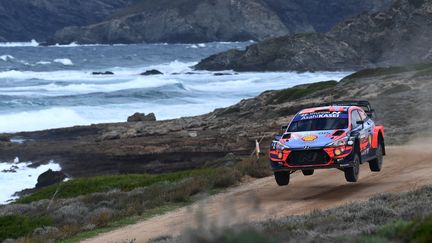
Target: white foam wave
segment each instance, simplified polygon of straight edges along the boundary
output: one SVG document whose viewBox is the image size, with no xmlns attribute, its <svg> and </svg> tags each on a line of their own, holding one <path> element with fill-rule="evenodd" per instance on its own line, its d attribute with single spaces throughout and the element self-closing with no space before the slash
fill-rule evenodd
<svg viewBox="0 0 432 243">
<path fill-rule="evenodd" d="M 15 59 L 12 55 L 1 55 L 0 58 L 1 60 L 6 61 L 12 60 Z"/>
<path fill-rule="evenodd" d="M 161 87 L 167 85 L 180 83 L 179 81 L 171 79 L 160 79 L 156 77 L 136 77 L 128 82 L 100 83 L 79 83 L 61 84 L 61 85 L 53 83 L 45 85 L 31 86 L 18 87 L 4 88 L 0 88 L 0 93 L 4 95 L 16 95 L 39 96 L 55 96 L 74 95 L 107 92 L 112 92 L 131 89 L 144 89 Z"/>
<path fill-rule="evenodd" d="M 35 40 L 34 39 L 29 42 L 0 42 L 0 47 L 38 47 L 39 45 L 39 43 Z"/>
<path fill-rule="evenodd" d="M 0 79 L 25 80 L 34 79 L 38 79 L 52 81 L 103 81 L 116 80 L 123 81 L 132 79 L 146 70 L 155 69 L 159 70 L 165 74 L 180 73 L 185 73 L 191 71 L 191 66 L 195 65 L 195 62 L 186 62 L 175 61 L 168 63 L 142 67 L 128 68 L 108 68 L 100 71 L 112 70 L 116 75 L 92 75 L 92 72 L 97 70 L 68 70 L 45 72 L 21 71 L 12 70 L 0 72 Z M 47 61 L 41 61 L 37 64 L 49 64 Z"/>
<path fill-rule="evenodd" d="M 17 159 L 12 163 L 0 162 L 0 204 L 5 204 L 12 200 L 18 198 L 12 196 L 14 193 L 22 190 L 35 187 L 39 175 L 50 169 L 54 171 L 60 171 L 61 169 L 60 165 L 52 161 L 48 164 L 40 166 L 36 168 L 32 168 L 28 167 L 31 163 L 27 162 L 21 162 Z"/>
<path fill-rule="evenodd" d="M 75 42 L 71 42 L 73 43 L 65 44 L 58 44 L 47 46 L 50 47 L 62 47 L 66 48 L 83 47 L 92 47 L 109 46 L 118 46 L 135 45 L 133 44 L 79 44 Z"/>
<path fill-rule="evenodd" d="M 52 63 L 49 61 L 40 61 L 35 64 L 37 65 L 48 65 Z"/>
<path fill-rule="evenodd" d="M 61 59 L 57 59 L 53 60 L 54 62 L 64 64 L 62 65 L 68 66 L 72 66 L 73 64 L 72 60 L 71 60 L 67 58 L 59 58 Z"/>
<path fill-rule="evenodd" d="M 56 128 L 63 127 L 72 126 L 76 124 L 87 124 L 91 121 L 89 121 L 79 115 L 74 110 L 63 108 L 53 108 L 49 109 L 36 111 L 21 112 L 12 114 L 6 114 L 0 115 L 0 127 L 2 132 L 7 132 L 30 131 L 41 130 L 49 128 Z"/>
</svg>

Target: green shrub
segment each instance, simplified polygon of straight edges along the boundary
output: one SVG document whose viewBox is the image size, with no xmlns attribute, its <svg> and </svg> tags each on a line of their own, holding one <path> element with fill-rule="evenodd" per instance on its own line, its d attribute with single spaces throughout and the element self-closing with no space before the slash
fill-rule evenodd
<svg viewBox="0 0 432 243">
<path fill-rule="evenodd" d="M 265 157 L 261 157 L 260 159 L 250 158 L 243 161 L 238 165 L 238 169 L 242 172 L 243 175 L 248 175 L 254 178 L 261 178 L 269 176 L 273 174 L 273 172 L 271 171 L 269 163 L 267 158 Z"/>
<path fill-rule="evenodd" d="M 0 216 L 0 241 L 2 241 L 9 238 L 14 239 L 25 236 L 32 233 L 36 229 L 45 226 L 49 226 L 53 224 L 52 220 L 48 217 L 33 217 L 25 216 L 11 215 L 6 216 Z"/>
<path fill-rule="evenodd" d="M 277 92 L 274 98 L 275 98 L 275 102 L 280 103 L 288 101 L 290 101 L 304 97 L 315 92 L 319 91 L 336 86 L 338 82 L 331 80 L 333 81 L 328 81 L 320 82 L 304 85 L 296 86 L 292 88 L 282 90 Z"/>
<path fill-rule="evenodd" d="M 110 176 L 103 176 L 73 179 L 69 181 L 47 187 L 40 190 L 31 195 L 22 198 L 16 201 L 19 203 L 27 203 L 44 199 L 51 199 L 59 186 L 59 189 L 56 198 L 71 198 L 98 192 L 105 192 L 117 189 L 124 191 L 130 191 L 137 188 L 149 186 L 158 183 L 166 181 L 167 182 L 174 182 L 182 180 L 186 178 L 197 176 L 207 176 L 219 173 L 219 169 L 210 169 L 204 169 L 185 171 L 155 175 L 143 174 L 118 175 Z"/>
</svg>

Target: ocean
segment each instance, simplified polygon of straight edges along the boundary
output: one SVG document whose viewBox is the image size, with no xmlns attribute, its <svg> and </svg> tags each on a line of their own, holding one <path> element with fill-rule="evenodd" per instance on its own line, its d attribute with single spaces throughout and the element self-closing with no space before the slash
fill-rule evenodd
<svg viewBox="0 0 432 243">
<path fill-rule="evenodd" d="M 254 72 L 238 73 L 229 70 L 222 72 L 195 71 L 191 68 L 201 59 L 213 54 L 233 48 L 243 49 L 251 42 L 186 44 L 146 44 L 124 45 L 75 45 L 42 47 L 36 41 L 26 43 L 0 43 L 0 133 L 8 132 L 33 131 L 46 129 L 98 123 L 119 122 L 126 121 L 128 116 L 136 112 L 155 113 L 158 120 L 170 119 L 207 113 L 215 109 L 232 105 L 243 99 L 253 97 L 267 90 L 282 89 L 301 84 L 327 80 L 339 80 L 350 73 L 344 72 L 323 72 L 307 73 L 285 72 L 270 72 L 258 73 Z M 17 158 L 13 161 L 0 161 L 0 204 L 14 198 L 12 194 L 17 191 L 35 186 L 38 175 L 49 169 L 61 170 L 60 166 L 53 161 L 37 168 L 30 168 L 30 161 L 21 161 Z M 139 74 L 151 69 L 157 69 L 164 75 L 144 76 Z M 104 72 L 111 71 L 115 75 L 92 75 L 92 72 Z"/>
<path fill-rule="evenodd" d="M 75 45 L 42 47 L 33 41 L 28 43 L 0 43 L 0 132 L 8 132 L 31 131 L 87 124 L 126 121 L 127 117 L 136 112 L 150 113 L 154 112 L 159 120 L 204 114 L 217 108 L 229 106 L 245 98 L 253 97 L 266 90 L 287 88 L 299 84 L 328 80 L 339 80 L 347 74 L 343 72 L 327 72 L 305 73 L 286 72 L 252 73 L 236 73 L 232 71 L 222 72 L 230 75 L 214 76 L 218 72 L 194 71 L 191 67 L 201 59 L 212 54 L 233 48 L 243 49 L 251 42 L 227 43 L 106 45 Z M 160 70 L 165 75 L 143 76 L 139 74 L 150 69 Z M 115 75 L 92 75 L 92 72 L 104 72 L 111 71 Z"/>
</svg>

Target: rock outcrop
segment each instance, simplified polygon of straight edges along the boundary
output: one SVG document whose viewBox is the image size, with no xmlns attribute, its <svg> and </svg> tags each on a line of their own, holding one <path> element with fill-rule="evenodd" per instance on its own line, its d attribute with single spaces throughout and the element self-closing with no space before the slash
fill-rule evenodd
<svg viewBox="0 0 432 243">
<path fill-rule="evenodd" d="M 103 72 L 92 72 L 92 75 L 113 75 L 115 74 L 111 71 L 107 71 Z"/>
<path fill-rule="evenodd" d="M 4 142 L 7 143 L 11 142 L 11 139 L 9 135 L 5 134 L 0 134 L 0 142 Z"/>
<path fill-rule="evenodd" d="M 270 39 L 247 47 L 244 51 L 232 50 L 203 59 L 196 67 L 197 69 L 216 70 L 259 71 L 272 71 L 276 70 L 293 71 L 344 70 L 357 70 L 370 67 L 396 65 L 424 62 L 432 60 L 432 2 L 427 0 L 398 0 L 388 11 L 373 13 L 365 13 L 336 25 L 332 30 L 326 33 L 319 33 L 299 34 Z"/>
<path fill-rule="evenodd" d="M 150 113 L 147 115 L 146 115 L 143 113 L 138 113 L 138 112 L 134 114 L 133 115 L 128 117 L 127 122 L 144 122 L 149 121 L 151 122 L 156 121 L 156 117 L 154 113 Z"/>
<path fill-rule="evenodd" d="M 50 169 L 38 176 L 36 187 L 37 189 L 45 187 L 61 182 L 67 177 L 63 172 L 59 171 L 53 171 Z"/>
<path fill-rule="evenodd" d="M 156 75 L 162 75 L 163 73 L 158 70 L 154 69 L 150 70 L 148 70 L 140 74 L 141 75 L 145 76 Z"/>
<path fill-rule="evenodd" d="M 73 26 L 59 30 L 49 42 L 66 44 L 71 42 L 84 43 L 131 43 L 154 42 L 182 43 L 224 41 L 261 40 L 272 37 L 301 32 L 328 31 L 335 23 L 364 11 L 375 11 L 385 9 L 395 0 L 328 0 L 324 1 L 308 0 L 175 0 L 148 0 L 139 2 L 116 12 L 111 19 L 83 27 Z"/>
<path fill-rule="evenodd" d="M 12 1 L 0 1 L 0 37 L 0 41 L 29 41 L 33 39 L 40 41 L 45 41 L 47 37 L 51 36 L 57 31 L 67 26 L 81 26 L 99 22 L 106 19 L 116 11 L 129 5 L 133 0 L 77 0 L 73 1 L 67 0 L 14 0 Z"/>
</svg>

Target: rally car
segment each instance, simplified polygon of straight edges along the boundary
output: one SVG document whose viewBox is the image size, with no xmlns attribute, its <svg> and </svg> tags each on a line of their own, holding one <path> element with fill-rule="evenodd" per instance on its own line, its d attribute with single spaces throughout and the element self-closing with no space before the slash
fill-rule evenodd
<svg viewBox="0 0 432 243">
<path fill-rule="evenodd" d="M 359 175 L 360 164 L 368 162 L 371 171 L 377 172 L 381 171 L 385 154 L 384 133 L 384 127 L 376 124 L 372 119 L 375 115 L 368 101 L 342 101 L 319 107 L 305 109 L 296 114 L 288 126 L 283 127 L 284 133 L 276 136 L 271 145 L 269 155 L 276 182 L 280 186 L 288 185 L 290 180 L 290 174 L 300 169 L 305 176 L 313 175 L 315 169 L 337 168 L 343 171 L 348 182 L 357 182 Z"/>
</svg>

